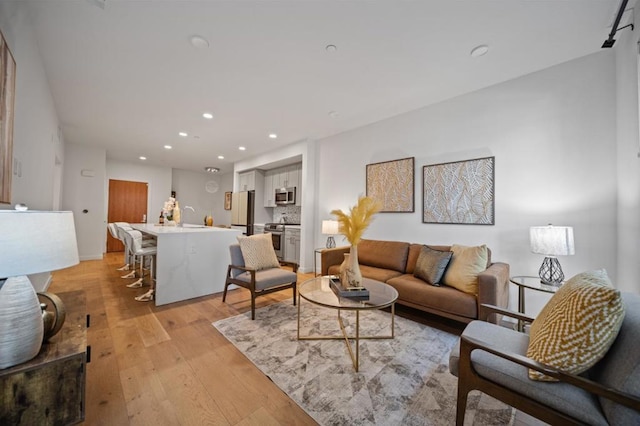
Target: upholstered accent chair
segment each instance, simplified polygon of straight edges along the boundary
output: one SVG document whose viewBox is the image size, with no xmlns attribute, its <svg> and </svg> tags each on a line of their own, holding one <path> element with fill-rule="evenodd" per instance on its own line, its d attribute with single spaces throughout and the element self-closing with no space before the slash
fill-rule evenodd
<svg viewBox="0 0 640 426">
<path fill-rule="evenodd" d="M 617 337 L 602 359 L 582 374 L 570 374 L 537 362 L 526 356 L 529 343 L 529 335 L 483 321 L 473 321 L 464 329 L 458 344 L 451 352 L 449 364 L 450 372 L 458 377 L 458 392 L 456 425 L 463 425 L 468 391 L 478 390 L 550 424 L 575 425 L 581 424 L 598 425 L 640 425 L 640 330 L 640 294 L 621 293 L 625 314 Z M 522 314 L 487 305 L 486 308 L 498 313 L 528 322 L 534 321 Z M 530 380 L 529 369 L 535 370 L 558 380 L 557 382 Z"/>
<path fill-rule="evenodd" d="M 293 295 L 293 304 L 296 305 L 297 273 L 298 266 L 296 263 L 284 262 L 280 263 L 292 266 L 292 271 L 285 269 L 280 266 L 257 270 L 246 266 L 244 258 L 239 244 L 232 244 L 230 248 L 231 263 L 228 267 L 225 282 L 223 297 L 223 302 L 226 301 L 228 286 L 232 284 L 248 289 L 251 295 L 251 319 L 255 320 L 255 301 L 256 297 L 264 295 L 292 287 Z"/>
</svg>

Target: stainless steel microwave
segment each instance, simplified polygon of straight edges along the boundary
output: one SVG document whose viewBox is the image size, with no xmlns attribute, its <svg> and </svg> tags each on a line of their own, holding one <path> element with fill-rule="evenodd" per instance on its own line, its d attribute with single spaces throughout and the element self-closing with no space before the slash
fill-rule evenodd
<svg viewBox="0 0 640 426">
<path fill-rule="evenodd" d="M 295 204 L 296 200 L 295 201 L 296 195 L 296 187 L 289 187 L 287 188 L 279 188 L 275 189 L 275 201 L 276 205 L 284 205 Z"/>
</svg>

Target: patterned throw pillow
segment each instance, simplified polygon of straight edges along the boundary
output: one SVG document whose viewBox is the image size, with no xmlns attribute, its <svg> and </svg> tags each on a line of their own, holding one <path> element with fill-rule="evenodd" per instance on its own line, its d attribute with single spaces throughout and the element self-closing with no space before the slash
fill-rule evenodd
<svg viewBox="0 0 640 426">
<path fill-rule="evenodd" d="M 423 280 L 432 285 L 439 286 L 446 268 L 449 263 L 453 253 L 450 251 L 441 251 L 432 249 L 425 245 L 423 245 L 419 254 L 414 271 L 414 276 Z"/>
<path fill-rule="evenodd" d="M 250 236 L 239 236 L 237 237 L 246 267 L 257 270 L 267 269 L 281 266 L 280 265 L 273 247 L 272 238 L 270 233 L 266 233 L 262 234 L 257 234 Z"/>
<path fill-rule="evenodd" d="M 477 295 L 478 293 L 478 275 L 482 272 L 487 269 L 489 256 L 486 245 L 468 247 L 460 245 L 452 245 L 451 250 L 453 254 L 452 258 L 443 278 L 442 283 L 467 293 Z"/>
<path fill-rule="evenodd" d="M 604 356 L 616 338 L 624 318 L 624 306 L 619 291 L 613 288 L 605 270 L 580 273 L 570 279 L 556 292 L 531 325 L 527 357 L 571 374 L 579 374 L 587 370 Z M 534 380 L 547 381 L 558 381 L 535 370 L 529 370 L 529 377 Z"/>
</svg>

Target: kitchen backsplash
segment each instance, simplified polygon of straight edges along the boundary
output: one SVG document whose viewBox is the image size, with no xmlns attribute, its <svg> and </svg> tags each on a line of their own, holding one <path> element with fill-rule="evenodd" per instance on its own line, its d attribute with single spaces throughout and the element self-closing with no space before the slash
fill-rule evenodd
<svg viewBox="0 0 640 426">
<path fill-rule="evenodd" d="M 301 206 L 276 206 L 273 211 L 273 222 L 279 222 L 284 213 L 286 223 L 296 224 L 300 224 L 301 212 Z"/>
</svg>

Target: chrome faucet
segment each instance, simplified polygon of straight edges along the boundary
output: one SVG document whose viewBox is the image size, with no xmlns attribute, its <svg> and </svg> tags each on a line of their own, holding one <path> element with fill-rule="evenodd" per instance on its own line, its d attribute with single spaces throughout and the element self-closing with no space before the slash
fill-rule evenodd
<svg viewBox="0 0 640 426">
<path fill-rule="evenodd" d="M 182 209 L 182 213 L 184 214 L 187 209 L 193 211 L 191 212 L 195 213 L 195 211 L 193 207 L 189 206 L 187 206 L 185 205 Z M 184 216 L 182 219 L 182 223 L 184 223 Z"/>
</svg>

